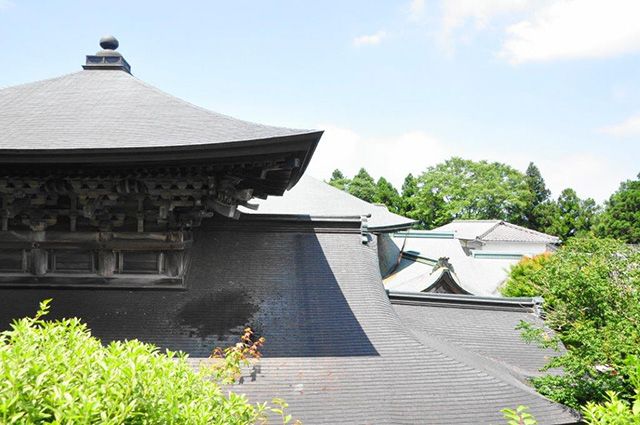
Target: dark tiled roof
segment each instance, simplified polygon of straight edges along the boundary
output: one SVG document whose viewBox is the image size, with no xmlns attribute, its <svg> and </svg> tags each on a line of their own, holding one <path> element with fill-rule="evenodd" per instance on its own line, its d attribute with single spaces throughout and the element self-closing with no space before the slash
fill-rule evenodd
<svg viewBox="0 0 640 425">
<path fill-rule="evenodd" d="M 355 197 L 324 182 L 303 174 L 297 185 L 280 197 L 272 197 L 265 200 L 253 199 L 252 203 L 259 204 L 259 209 L 254 211 L 243 207 L 239 208 L 244 214 L 257 215 L 266 214 L 308 216 L 315 218 L 334 217 L 362 216 L 371 215 L 367 221 L 369 229 L 373 231 L 392 231 L 411 227 L 416 221 L 391 212 L 383 205 L 372 204 Z"/>
<path fill-rule="evenodd" d="M 306 423 L 390 424 L 394 423 L 465 424 L 501 423 L 500 408 L 528 405 L 541 423 L 572 423 L 577 419 L 566 409 L 543 398 L 514 378 L 497 374 L 469 362 L 439 341 L 425 341 L 410 332 L 392 307 L 380 281 L 375 241 L 363 246 L 357 227 L 352 233 L 312 232 L 307 226 L 291 225 L 286 228 L 265 230 L 265 224 L 257 227 L 217 220 L 198 230 L 187 280 L 188 291 L 56 290 L 0 289 L 0 323 L 6 328 L 12 318 L 32 314 L 39 300 L 53 297 L 53 316 L 78 316 L 85 320 L 97 336 L 104 340 L 138 338 L 168 348 L 185 350 L 195 357 L 206 356 L 214 345 L 234 343 L 243 326 L 250 325 L 266 338 L 265 357 L 259 364 L 256 375 L 235 388 L 257 402 L 279 396 L 290 402 L 292 414 Z"/>
<path fill-rule="evenodd" d="M 550 358 L 560 354 L 552 349 L 543 349 L 525 342 L 516 328 L 522 320 L 542 328 L 545 322 L 536 314 L 537 307 L 534 299 L 516 298 L 482 297 L 463 295 L 435 294 L 406 294 L 390 293 L 394 308 L 408 328 L 422 340 L 429 340 L 434 338 L 479 355 L 504 367 L 524 380 L 529 377 L 541 375 L 540 369 L 547 364 Z"/>
<path fill-rule="evenodd" d="M 253 140 L 273 139 L 308 134 L 321 134 L 310 130 L 299 130 L 262 125 L 240 120 L 206 110 L 176 98 L 148 85 L 126 72 L 110 70 L 86 70 L 57 78 L 11 87 L 0 90 L 0 129 L 0 150 L 45 150 L 68 149 L 139 148 L 217 144 Z"/>
</svg>

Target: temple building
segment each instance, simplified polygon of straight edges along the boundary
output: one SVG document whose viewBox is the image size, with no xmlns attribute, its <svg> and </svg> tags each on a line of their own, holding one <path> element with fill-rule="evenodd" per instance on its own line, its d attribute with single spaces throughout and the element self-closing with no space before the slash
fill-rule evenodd
<svg viewBox="0 0 640 425">
<path fill-rule="evenodd" d="M 508 277 L 511 268 L 524 258 L 555 251 L 560 242 L 559 238 L 499 220 L 455 220 L 448 224 L 429 231 L 413 230 L 385 234 L 379 242 L 381 249 L 381 264 L 387 264 L 381 268 L 386 288 L 393 291 L 468 294 L 483 296 L 500 296 L 500 290 Z"/>
<path fill-rule="evenodd" d="M 173 97 L 135 78 L 114 37 L 103 37 L 100 52 L 86 57 L 84 69 L 66 76 L 0 89 L 0 330 L 8 327 L 13 319 L 32 315 L 42 299 L 53 298 L 51 318 L 79 316 L 102 342 L 133 338 L 189 354 L 195 368 L 216 347 L 232 344 L 246 325 L 266 338 L 263 360 L 233 389 L 258 402 L 281 396 L 290 404 L 290 414 L 308 424 L 388 424 L 399 423 L 460 424 L 501 423 L 501 408 L 527 405 L 542 424 L 578 423 L 576 413 L 537 394 L 527 383 L 553 353 L 521 343 L 513 326 L 521 320 L 542 324 L 535 299 L 503 300 L 476 298 L 467 295 L 386 293 L 382 280 L 378 246 L 385 234 L 407 230 L 414 222 L 358 200 L 304 174 L 323 132 L 291 129 L 252 123 L 209 111 Z"/>
</svg>

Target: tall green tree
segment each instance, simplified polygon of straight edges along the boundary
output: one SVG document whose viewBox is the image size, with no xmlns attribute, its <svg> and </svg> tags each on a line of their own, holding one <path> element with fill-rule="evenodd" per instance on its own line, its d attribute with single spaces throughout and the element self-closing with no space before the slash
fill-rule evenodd
<svg viewBox="0 0 640 425">
<path fill-rule="evenodd" d="M 361 168 L 357 174 L 353 178 L 349 184 L 347 190 L 350 194 L 368 202 L 375 202 L 376 190 L 376 185 L 374 180 L 364 168 Z"/>
<path fill-rule="evenodd" d="M 399 206 L 399 213 L 405 216 L 413 218 L 413 212 L 415 208 L 415 197 L 418 192 L 418 182 L 417 178 L 413 176 L 410 172 L 405 178 L 403 184 L 401 188 L 401 194 Z"/>
<path fill-rule="evenodd" d="M 332 174 L 330 180 L 327 182 L 331 185 L 341 190 L 347 190 L 350 180 L 344 176 L 340 169 L 335 169 Z"/>
<path fill-rule="evenodd" d="M 596 228 L 597 234 L 601 236 L 618 238 L 629 243 L 640 244 L 640 173 L 636 180 L 630 180 L 623 182 L 617 192 L 615 192 L 605 204 L 605 208 L 598 221 Z"/>
<path fill-rule="evenodd" d="M 415 197 L 415 208 L 412 215 L 428 228 L 442 225 L 456 219 L 501 219 L 516 223 L 524 223 L 526 210 L 531 204 L 532 195 L 524 174 L 505 164 L 494 162 L 465 160 L 456 156 L 442 163 L 429 168 L 418 178 L 418 191 Z"/>
<path fill-rule="evenodd" d="M 398 212 L 400 207 L 400 196 L 396 188 L 383 177 L 380 177 L 376 185 L 376 189 L 374 198 L 374 202 L 386 205 L 389 210 L 393 212 Z"/>
<path fill-rule="evenodd" d="M 550 196 L 550 192 L 547 187 L 538 167 L 532 162 L 530 162 L 525 173 L 527 184 L 532 195 L 531 201 L 531 205 L 527 210 L 525 214 L 525 220 L 527 227 L 538 230 L 540 227 L 540 215 L 544 210 L 540 208 L 544 203 L 548 201 Z"/>
<path fill-rule="evenodd" d="M 562 191 L 556 202 L 548 202 L 539 206 L 539 210 L 540 230 L 546 233 L 560 237 L 564 241 L 571 237 L 585 235 L 591 231 L 599 210 L 597 205 L 593 199 L 589 198 L 584 200 L 580 199 L 574 189 L 568 188 Z"/>
</svg>

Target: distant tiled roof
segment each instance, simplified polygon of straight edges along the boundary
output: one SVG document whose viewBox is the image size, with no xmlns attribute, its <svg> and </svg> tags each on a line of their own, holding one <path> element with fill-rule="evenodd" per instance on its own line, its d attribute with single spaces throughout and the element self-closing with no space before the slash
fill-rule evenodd
<svg viewBox="0 0 640 425">
<path fill-rule="evenodd" d="M 475 239 L 480 235 L 486 232 L 500 222 L 499 220 L 455 220 L 450 223 L 432 229 L 432 231 L 440 232 L 445 231 L 450 232 L 454 232 L 456 238 L 463 239 L 468 239 L 470 240 Z"/>
<path fill-rule="evenodd" d="M 557 237 L 506 222 L 501 222 L 477 238 L 483 241 L 495 241 L 518 242 L 547 243 L 554 244 L 560 242 L 560 239 Z"/>
<path fill-rule="evenodd" d="M 527 405 L 540 423 L 559 424 L 573 423 L 578 420 L 569 410 L 540 396 L 513 376 L 471 361 L 459 347 L 442 339 L 425 339 L 410 331 L 410 325 L 402 321 L 391 305 L 380 280 L 375 242 L 363 246 L 356 226 L 354 232 L 316 233 L 305 225 L 283 230 L 224 220 L 214 220 L 195 231 L 192 259 L 188 274 L 186 291 L 137 291 L 71 289 L 61 290 L 0 288 L 0 327 L 6 328 L 13 318 L 32 314 L 41 299 L 53 297 L 52 317 L 77 316 L 86 321 L 96 336 L 107 342 L 114 339 L 137 338 L 163 347 L 190 353 L 196 365 L 215 345 L 233 343 L 244 326 L 249 325 L 266 338 L 265 355 L 252 375 L 235 389 L 256 402 L 282 396 L 290 405 L 290 414 L 308 424 L 386 424 L 415 423 L 442 424 L 477 424 L 502 423 L 500 408 Z"/>
<path fill-rule="evenodd" d="M 499 295 L 499 289 L 506 278 L 510 267 L 518 262 L 522 258 L 516 255 L 508 256 L 503 253 L 499 256 L 478 258 L 465 251 L 458 239 L 442 238 L 408 237 L 403 233 L 393 237 L 396 246 L 404 248 L 404 253 L 409 254 L 391 274 L 384 279 L 386 288 L 399 291 L 413 291 L 420 292 L 428 289 L 440 277 L 440 272 L 434 272 L 433 267 L 439 258 L 446 257 L 452 266 L 451 274 L 464 292 L 481 296 L 494 296 Z M 410 258 L 412 255 L 430 259 L 433 263 Z M 413 231 L 408 234 L 418 235 L 431 232 Z"/>
<path fill-rule="evenodd" d="M 435 231 L 452 231 L 458 239 L 488 241 L 520 242 L 543 243 L 555 244 L 560 242 L 559 238 L 500 220 L 456 220 L 445 225 L 432 229 Z"/>
<path fill-rule="evenodd" d="M 308 216 L 316 218 L 328 217 L 371 216 L 367 221 L 369 229 L 377 231 L 390 231 L 410 228 L 416 221 L 391 212 L 384 205 L 377 205 L 366 202 L 313 177 L 305 175 L 299 181 L 297 185 L 280 197 L 271 197 L 266 200 L 255 199 L 251 202 L 260 206 L 256 211 L 243 207 L 239 208 L 244 214 L 259 215 L 266 214 Z"/>
<path fill-rule="evenodd" d="M 167 94 L 145 83 L 126 72 L 117 70 L 85 70 L 79 72 L 47 80 L 7 88 L 0 90 L 0 150 L 44 150 L 67 149 L 134 148 L 184 146 L 230 143 L 242 141 L 283 138 L 305 134 L 321 134 L 310 130 L 298 130 L 262 125 L 240 120 L 206 110 Z"/>
</svg>

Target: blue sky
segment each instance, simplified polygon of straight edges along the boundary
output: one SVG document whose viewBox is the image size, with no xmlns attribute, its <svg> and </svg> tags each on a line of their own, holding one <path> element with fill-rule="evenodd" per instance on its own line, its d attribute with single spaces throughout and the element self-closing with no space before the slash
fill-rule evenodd
<svg viewBox="0 0 640 425">
<path fill-rule="evenodd" d="M 640 1 L 627 0 L 426 0 L 306 2 L 294 1 L 108 1 L 43 1 L 0 0 L 0 87 L 29 82 L 79 70 L 85 55 L 95 53 L 99 36 L 111 33 L 120 39 L 120 51 L 131 64 L 134 75 L 170 93 L 207 108 L 241 118 L 276 125 L 327 130 L 308 172 L 323 179 L 337 166 L 350 175 L 363 165 L 376 177 L 384 175 L 398 186 L 408 172 L 416 173 L 451 156 L 502 161 L 524 171 L 529 161 L 537 163 L 554 194 L 573 186 L 581 196 L 603 201 L 625 179 L 634 178 L 640 171 L 640 29 Z"/>
</svg>

